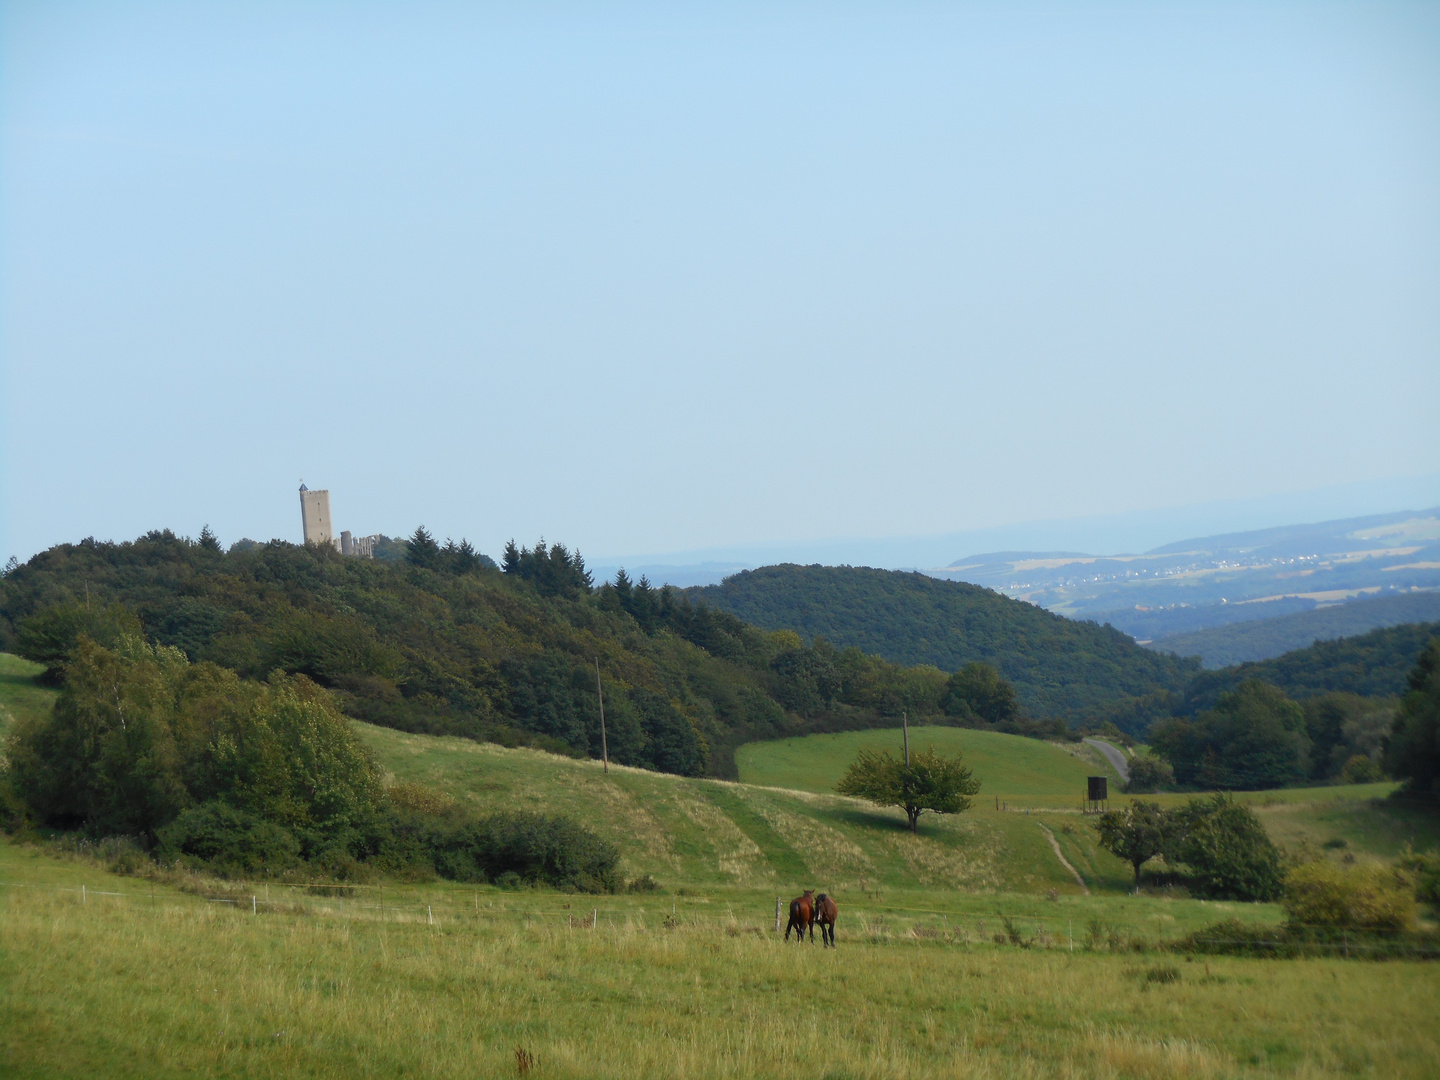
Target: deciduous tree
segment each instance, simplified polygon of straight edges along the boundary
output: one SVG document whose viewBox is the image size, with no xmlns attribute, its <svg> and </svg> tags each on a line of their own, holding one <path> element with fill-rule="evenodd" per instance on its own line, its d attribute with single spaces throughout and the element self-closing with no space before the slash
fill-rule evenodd
<svg viewBox="0 0 1440 1080">
<path fill-rule="evenodd" d="M 1163 853 L 1174 829 L 1174 820 L 1158 803 L 1135 801 L 1122 810 L 1111 810 L 1102 815 L 1095 825 L 1101 847 L 1132 864 L 1137 887 L 1140 879 L 1140 870 L 1143 864 Z"/>
<path fill-rule="evenodd" d="M 961 753 L 949 758 L 930 748 L 912 754 L 909 764 L 887 752 L 861 751 L 837 786 L 838 793 L 861 798 L 881 806 L 895 806 L 905 810 L 909 831 L 917 832 L 919 815 L 926 810 L 939 814 L 961 813 L 972 805 L 970 797 L 979 790 L 980 784 L 965 765 Z"/>
</svg>

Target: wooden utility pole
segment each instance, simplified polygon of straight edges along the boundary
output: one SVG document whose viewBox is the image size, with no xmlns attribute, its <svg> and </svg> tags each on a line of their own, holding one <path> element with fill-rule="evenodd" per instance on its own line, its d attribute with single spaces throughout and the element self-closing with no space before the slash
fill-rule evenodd
<svg viewBox="0 0 1440 1080">
<path fill-rule="evenodd" d="M 908 736 L 908 713 L 902 709 L 902 719 L 905 765 L 908 770 L 910 764 L 910 754 Z"/>
<path fill-rule="evenodd" d="M 597 695 L 599 707 L 602 741 L 602 753 L 603 771 L 608 774 L 608 751 L 605 722 L 603 707 L 603 691 L 598 656 L 595 661 L 597 680 Z"/>
</svg>

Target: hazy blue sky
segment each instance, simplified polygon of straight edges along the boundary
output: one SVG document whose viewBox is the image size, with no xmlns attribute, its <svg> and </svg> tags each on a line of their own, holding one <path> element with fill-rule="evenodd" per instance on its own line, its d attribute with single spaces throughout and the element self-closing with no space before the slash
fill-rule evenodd
<svg viewBox="0 0 1440 1080">
<path fill-rule="evenodd" d="M 430 527 L 495 552 L 507 537 L 564 539 L 594 556 L 983 530 L 1016 522 L 1121 515 L 1315 489 L 1367 492 L 1380 479 L 1419 475 L 1440 495 L 1440 4 L 781 5 L 44 3 L 0 8 L 0 344 L 3 348 L 3 558 L 89 535 L 126 539 L 151 528 L 299 539 L 298 482 L 331 489 L 336 525 L 361 533 Z"/>
</svg>

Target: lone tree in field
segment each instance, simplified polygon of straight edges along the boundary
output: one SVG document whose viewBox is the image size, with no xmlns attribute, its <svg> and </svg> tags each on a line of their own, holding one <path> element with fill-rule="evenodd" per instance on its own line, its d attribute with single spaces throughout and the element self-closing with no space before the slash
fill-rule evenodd
<svg viewBox="0 0 1440 1080">
<path fill-rule="evenodd" d="M 963 763 L 963 755 L 948 757 L 932 749 L 919 751 L 910 756 L 909 762 L 895 758 L 888 752 L 861 751 L 835 789 L 842 794 L 858 797 L 881 806 L 896 806 L 905 810 L 910 831 L 916 832 L 919 815 L 926 810 L 939 814 L 960 813 L 972 806 L 970 796 L 978 792 L 980 784 Z"/>
<path fill-rule="evenodd" d="M 1134 869 L 1135 883 L 1139 885 L 1141 865 L 1163 852 L 1175 828 L 1174 819 L 1158 803 L 1135 801 L 1123 810 L 1109 811 L 1102 815 L 1096 825 L 1100 845 L 1112 854 L 1131 863 Z"/>
</svg>

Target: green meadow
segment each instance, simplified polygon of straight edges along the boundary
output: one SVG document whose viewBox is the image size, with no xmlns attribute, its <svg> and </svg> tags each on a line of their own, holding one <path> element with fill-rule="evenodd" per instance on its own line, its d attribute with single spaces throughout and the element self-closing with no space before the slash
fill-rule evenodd
<svg viewBox="0 0 1440 1080">
<path fill-rule="evenodd" d="M 611 899 L 429 885 L 296 899 L 301 890 L 255 887 L 256 904 L 217 902 L 10 845 L 0 847 L 0 941 L 0 1068 L 7 1076 L 424 1077 L 1111 1077 L 1431 1076 L 1440 1057 L 1440 983 L 1433 965 L 1326 960 L 1268 961 L 1132 953 L 1069 940 L 1058 911 L 1083 916 L 1092 900 L 1062 901 L 1046 932 L 1027 922 L 1025 945 L 996 944 L 999 917 L 865 916 L 846 910 L 836 951 L 780 942 L 764 904 L 747 905 L 744 893 Z M 1166 905 L 1140 897 L 1130 905 L 1150 913 Z M 1009 908 L 1018 898 L 996 896 L 990 908 Z"/>
<path fill-rule="evenodd" d="M 834 781 L 859 746 L 899 746 L 899 732 L 865 732 L 742 746 L 739 783 L 677 777 L 463 740 L 356 725 L 393 780 L 423 783 L 479 810 L 516 807 L 572 815 L 620 846 L 625 877 L 654 876 L 661 892 L 600 897 L 443 883 L 218 881 L 176 874 L 117 875 L 103 854 L 67 853 L 52 842 L 0 844 L 0 1074 L 11 1076 L 507 1077 L 583 1077 L 1431 1077 L 1440 1061 L 1440 969 L 1423 963 L 1182 957 L 1163 945 L 1223 918 L 1277 925 L 1279 907 L 1130 894 L 1130 867 L 1099 849 L 1074 796 L 1100 763 L 1063 746 L 956 728 L 912 729 L 912 745 L 964 751 L 984 786 L 967 814 L 922 820 L 920 836 L 908 835 L 901 815 L 831 794 Z M 1343 840 L 1361 858 L 1389 858 L 1406 842 L 1430 847 L 1435 829 L 1377 799 L 1389 785 L 1247 795 L 1280 843 Z M 833 893 L 841 903 L 837 951 L 784 943 L 775 929 L 776 902 L 810 886 Z M 54 699 L 22 661 L 0 661 L 0 724 Z"/>
</svg>

